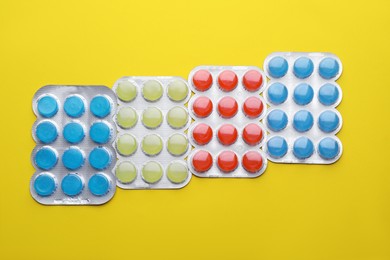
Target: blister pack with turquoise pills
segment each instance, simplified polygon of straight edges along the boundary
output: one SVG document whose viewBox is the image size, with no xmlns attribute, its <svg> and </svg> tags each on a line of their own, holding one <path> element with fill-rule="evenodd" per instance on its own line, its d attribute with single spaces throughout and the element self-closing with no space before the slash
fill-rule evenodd
<svg viewBox="0 0 390 260">
<path fill-rule="evenodd" d="M 120 78 L 114 85 L 113 89 L 118 99 L 118 108 L 115 118 L 118 134 L 115 144 L 118 160 L 112 172 L 116 175 L 118 187 L 125 189 L 177 189 L 186 186 L 191 178 L 185 159 L 191 149 L 185 132 L 191 122 L 187 109 L 184 105 L 188 100 L 191 94 L 186 81 L 180 77 L 166 76 L 132 76 Z"/>
<path fill-rule="evenodd" d="M 342 116 L 336 108 L 342 100 L 342 90 L 336 82 L 342 72 L 342 63 L 338 57 L 330 53 L 276 52 L 268 56 L 264 63 L 264 70 L 270 80 L 264 95 L 266 100 L 270 107 L 265 118 L 265 124 L 270 134 L 267 139 L 265 149 L 269 160 L 280 163 L 327 164 L 337 161 L 342 154 L 342 143 L 336 136 L 342 126 Z"/>
<path fill-rule="evenodd" d="M 65 86 L 51 85 L 40 88 L 34 95 L 32 104 L 34 112 L 37 118 L 33 125 L 32 132 L 36 145 L 32 152 L 31 157 L 35 172 L 31 179 L 30 186 L 31 195 L 39 203 L 49 205 L 93 205 L 102 204 L 110 200 L 115 193 L 116 187 L 115 177 L 111 172 L 115 164 L 116 156 L 115 151 L 112 145 L 116 137 L 116 127 L 113 119 L 117 106 L 115 93 L 105 86 Z"/>
</svg>

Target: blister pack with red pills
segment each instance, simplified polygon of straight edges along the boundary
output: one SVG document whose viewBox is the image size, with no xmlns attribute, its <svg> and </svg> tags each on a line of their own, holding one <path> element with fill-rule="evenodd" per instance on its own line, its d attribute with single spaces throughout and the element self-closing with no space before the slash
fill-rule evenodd
<svg viewBox="0 0 390 260">
<path fill-rule="evenodd" d="M 259 68 L 250 66 L 199 66 L 191 71 L 188 78 L 190 87 L 195 94 L 191 98 L 188 104 L 189 112 L 194 121 L 189 128 L 188 137 L 191 143 L 195 148 L 188 157 L 188 165 L 192 173 L 197 176 L 203 177 L 248 178 L 260 176 L 267 168 L 267 159 L 261 149 L 265 139 L 266 133 L 265 128 L 260 122 L 266 113 L 266 105 L 260 94 L 265 89 L 266 83 L 265 75 Z"/>
</svg>

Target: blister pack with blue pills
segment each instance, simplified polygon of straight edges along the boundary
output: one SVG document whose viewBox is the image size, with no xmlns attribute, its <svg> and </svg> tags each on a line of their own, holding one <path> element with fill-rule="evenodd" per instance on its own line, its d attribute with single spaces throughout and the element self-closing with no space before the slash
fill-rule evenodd
<svg viewBox="0 0 390 260">
<path fill-rule="evenodd" d="M 342 90 L 336 82 L 342 72 L 342 64 L 338 57 L 330 53 L 279 52 L 268 56 L 264 63 L 264 70 L 270 80 L 264 95 L 266 101 L 270 106 L 266 116 L 264 122 L 270 134 L 267 139 L 265 149 L 269 160 L 280 163 L 329 164 L 338 160 L 342 153 L 342 143 L 336 136 L 342 126 L 342 116 L 336 109 L 342 99 Z"/>
<path fill-rule="evenodd" d="M 110 200 L 114 195 L 116 186 L 115 177 L 111 172 L 115 164 L 116 156 L 115 151 L 112 145 L 116 137 L 116 128 L 113 118 L 117 107 L 115 94 L 112 90 L 104 86 L 61 86 L 53 85 L 43 87 L 37 91 L 33 98 L 33 110 L 37 118 L 33 126 L 32 132 L 36 145 L 32 153 L 31 157 L 35 172 L 31 179 L 30 190 L 33 198 L 41 204 L 52 205 L 93 205 L 102 204 Z"/>
</svg>

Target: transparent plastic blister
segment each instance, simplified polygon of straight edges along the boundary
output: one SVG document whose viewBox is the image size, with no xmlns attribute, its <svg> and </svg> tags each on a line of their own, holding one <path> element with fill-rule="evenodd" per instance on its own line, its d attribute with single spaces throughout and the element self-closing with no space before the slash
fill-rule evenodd
<svg viewBox="0 0 390 260">
<path fill-rule="evenodd" d="M 260 121 L 266 113 L 266 103 L 260 95 L 266 86 L 266 79 L 264 74 L 259 68 L 251 66 L 198 66 L 190 72 L 188 80 L 192 90 L 195 94 L 191 98 L 188 104 L 189 112 L 194 121 L 188 131 L 188 139 L 195 148 L 188 157 L 188 165 L 192 173 L 199 177 L 238 178 L 251 178 L 260 176 L 265 170 L 267 166 L 266 157 L 261 149 L 265 139 L 266 133 L 265 128 Z"/>
<path fill-rule="evenodd" d="M 336 108 L 342 100 L 342 91 L 339 85 L 335 82 L 340 76 L 342 72 L 342 63 L 338 57 L 330 53 L 281 52 L 276 52 L 268 56 L 264 62 L 264 68 L 267 76 L 270 80 L 264 92 L 265 99 L 270 106 L 264 119 L 264 123 L 270 133 L 267 137 L 267 141 L 264 147 L 269 160 L 279 163 L 327 164 L 336 162 L 342 156 L 342 143 L 336 135 L 342 127 L 342 117 Z"/>
<path fill-rule="evenodd" d="M 187 108 L 183 105 L 188 101 L 191 94 L 186 81 L 180 77 L 162 76 L 132 76 L 120 78 L 112 88 L 117 95 L 119 105 L 115 119 L 118 131 L 117 141 L 115 142 L 118 160 L 113 171 L 117 178 L 117 186 L 124 189 L 178 189 L 187 185 L 192 178 L 184 158 L 190 153 L 190 145 L 185 132 L 191 123 Z"/>
<path fill-rule="evenodd" d="M 116 109 L 116 98 L 112 90 L 104 86 L 66 86 L 53 85 L 40 88 L 33 97 L 32 107 L 37 119 L 33 125 L 32 132 L 36 145 L 31 154 L 31 160 L 35 170 L 30 182 L 30 189 L 32 197 L 39 203 L 49 205 L 96 205 L 105 203 L 113 197 L 116 189 L 115 178 L 111 172 L 115 162 L 115 151 L 111 144 L 116 136 L 116 127 L 113 119 Z"/>
</svg>

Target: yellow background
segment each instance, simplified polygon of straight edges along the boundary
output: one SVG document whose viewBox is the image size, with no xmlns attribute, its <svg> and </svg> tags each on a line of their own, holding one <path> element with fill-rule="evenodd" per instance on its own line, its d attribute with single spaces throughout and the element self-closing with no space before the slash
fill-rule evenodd
<svg viewBox="0 0 390 260">
<path fill-rule="evenodd" d="M 245 1 L 213 1 L 207 0 L 185 1 L 79 1 L 22 1 L 0 0 L 0 64 L 1 158 L 0 259 L 285 259 L 355 259 L 390 259 L 390 171 L 389 167 L 390 43 L 390 4 L 385 1 Z M 202 179 L 194 177 L 185 189 L 170 191 L 128 191 L 119 189 L 113 200 L 102 207 L 45 207 L 35 202 L 29 195 L 29 181 L 34 170 L 30 163 L 30 153 L 34 146 L 31 136 L 31 127 L 35 119 L 31 107 L 32 95 L 42 86 L 48 84 L 101 84 L 112 86 L 115 80 L 124 75 L 175 75 L 186 77 L 192 68 L 201 64 L 246 65 L 261 66 L 266 56 L 273 51 L 329 51 L 339 56 L 345 69 L 339 82 L 345 98 L 339 108 L 344 120 L 343 130 L 338 134 L 344 145 L 344 153 L 340 161 L 331 166 L 281 165 L 270 163 L 266 174 L 256 179 Z"/>
</svg>

